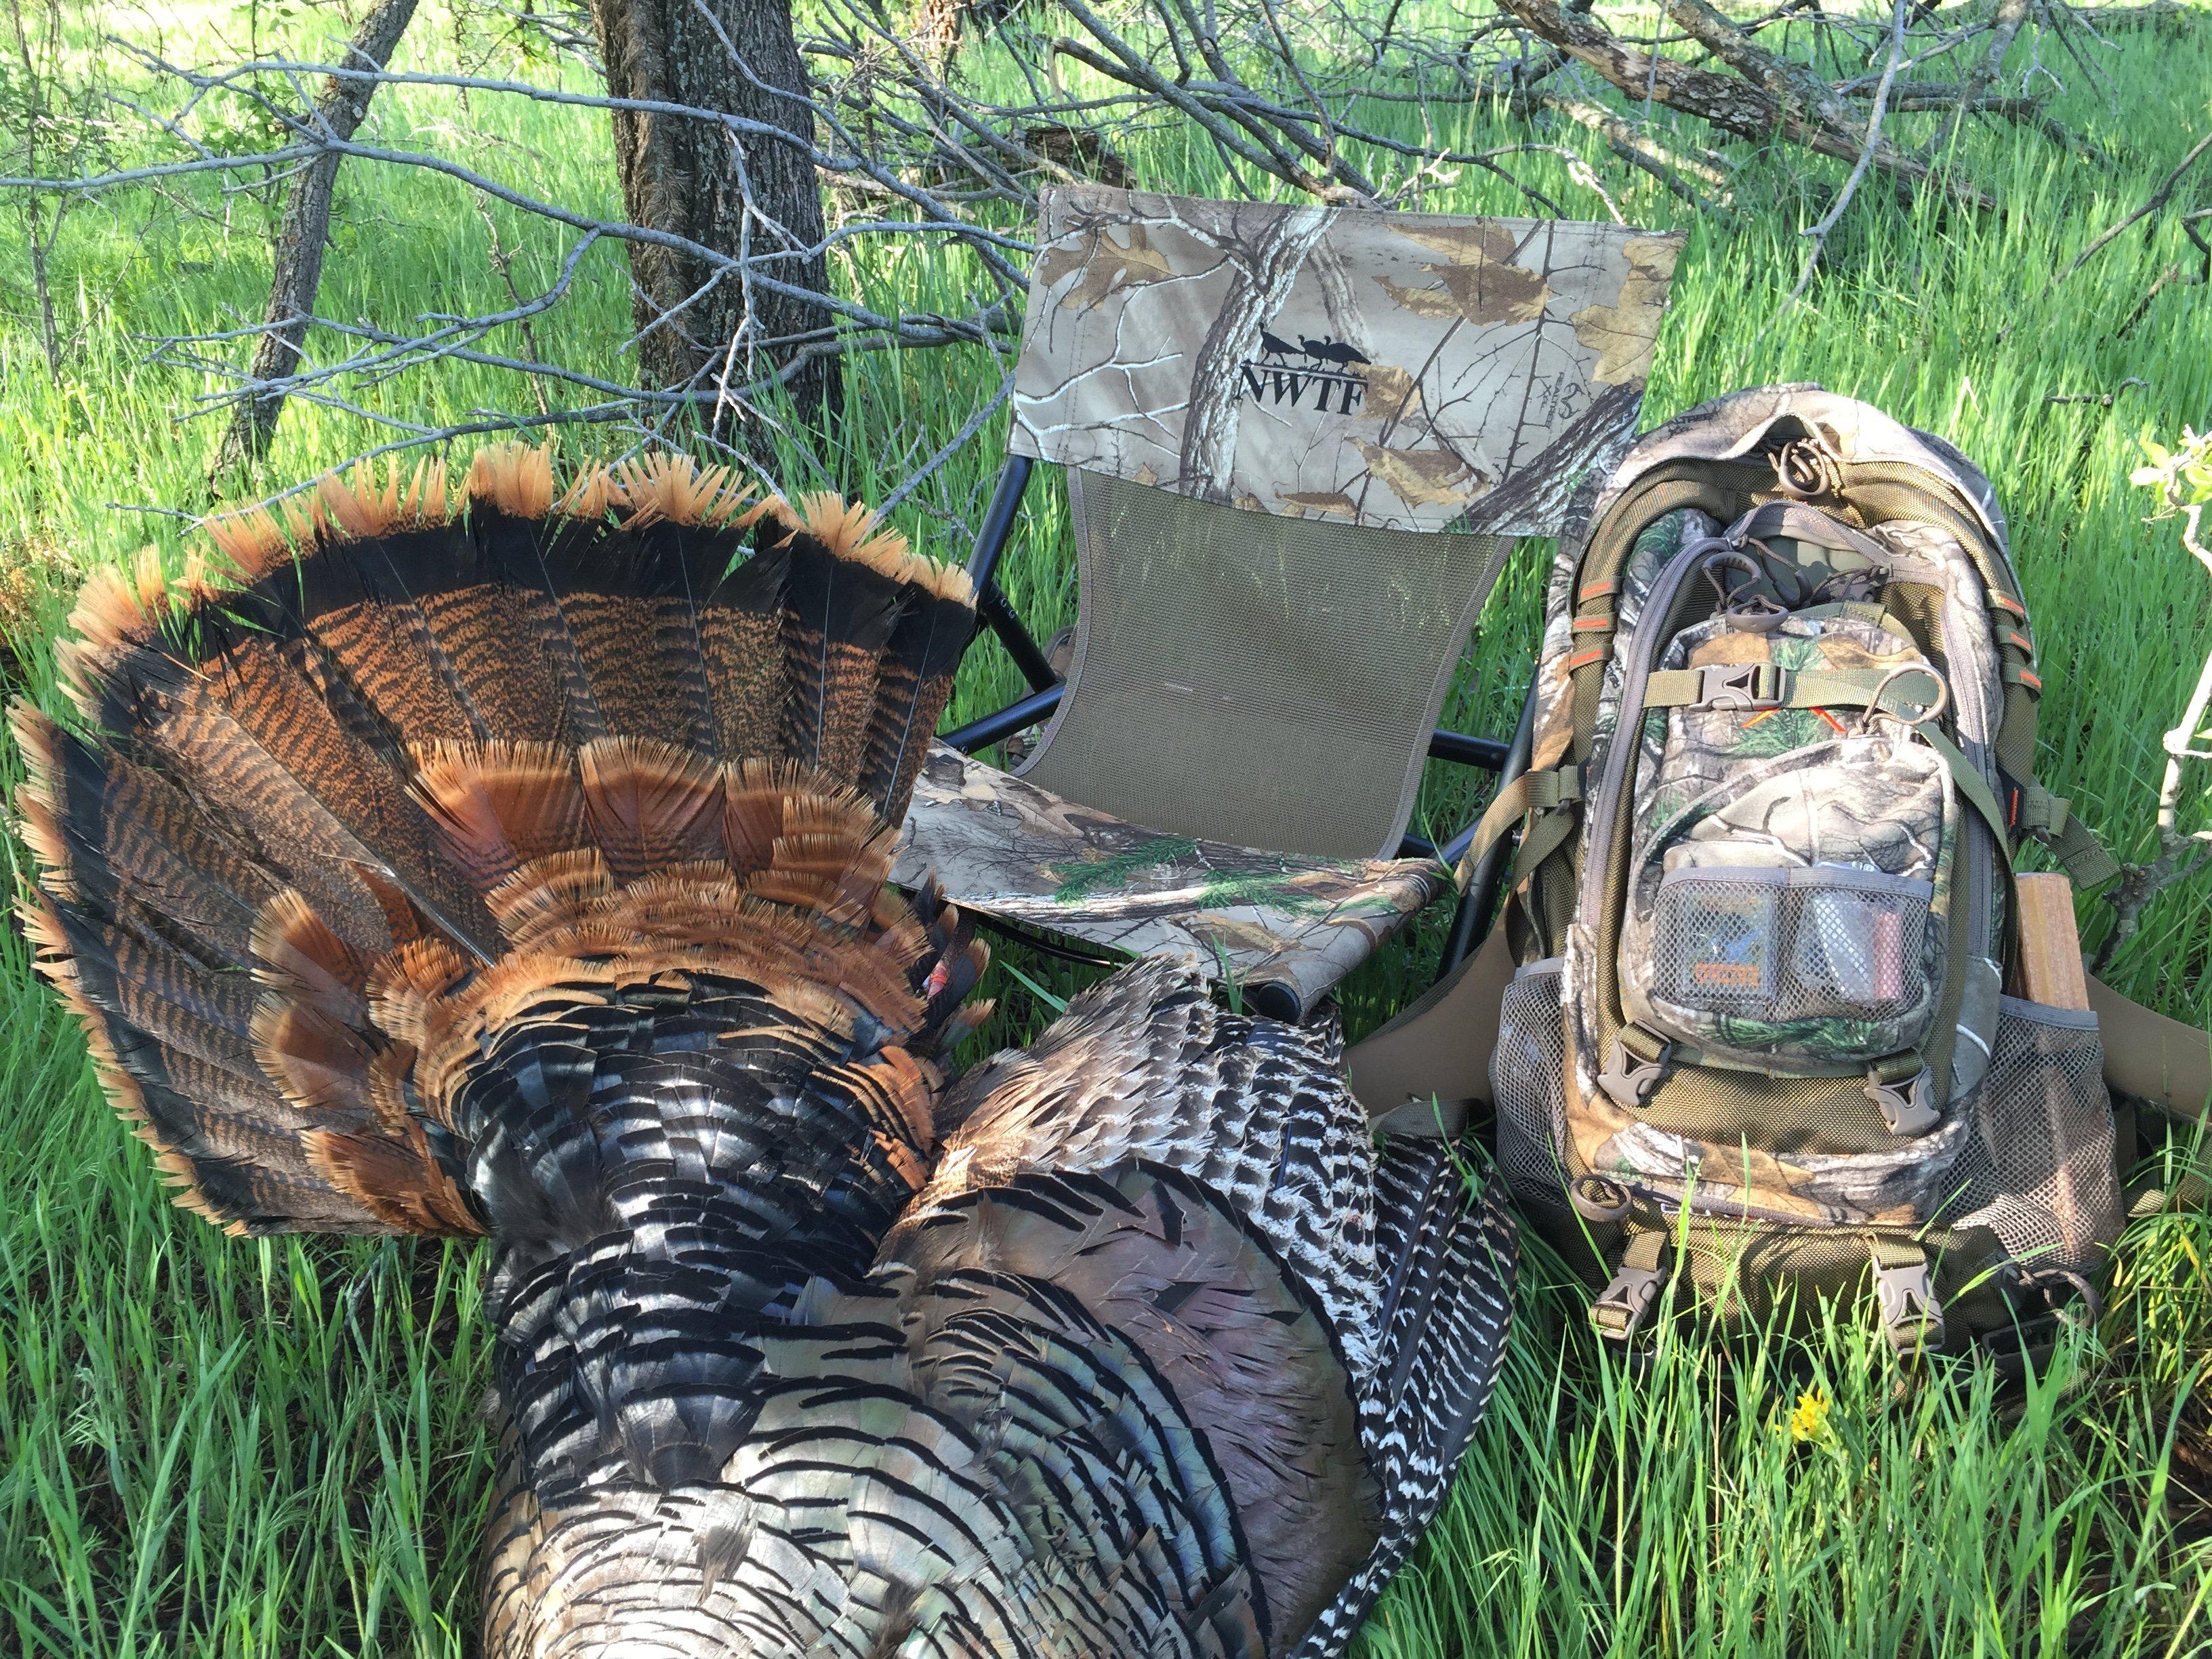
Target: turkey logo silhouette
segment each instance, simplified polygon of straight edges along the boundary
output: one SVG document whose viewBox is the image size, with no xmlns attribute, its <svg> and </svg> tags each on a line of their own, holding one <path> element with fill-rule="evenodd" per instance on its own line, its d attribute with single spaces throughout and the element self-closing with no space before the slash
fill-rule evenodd
<svg viewBox="0 0 2212 1659">
<path fill-rule="evenodd" d="M 1349 415 L 1360 406 L 1367 389 L 1365 378 L 1358 372 L 1372 361 L 1355 347 L 1327 335 L 1318 339 L 1302 336 L 1295 345 L 1263 328 L 1259 336 L 1260 354 L 1242 364 L 1243 395 L 1254 402 L 1273 407 L 1302 407 L 1310 392 L 1313 394 L 1310 406 L 1316 413 Z M 1304 366 L 1293 365 L 1292 357 L 1304 359 Z"/>
</svg>

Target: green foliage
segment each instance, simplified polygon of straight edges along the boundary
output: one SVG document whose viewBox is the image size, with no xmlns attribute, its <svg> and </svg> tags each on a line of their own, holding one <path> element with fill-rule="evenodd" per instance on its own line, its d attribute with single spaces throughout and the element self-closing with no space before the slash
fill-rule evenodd
<svg viewBox="0 0 2212 1659">
<path fill-rule="evenodd" d="M 1805 1340 L 1726 1350 L 1674 1329 L 1640 1370 L 1596 1350 L 1564 1267 L 1534 1251 L 1507 1379 L 1443 1522 L 1364 1638 L 1376 1659 L 1474 1655 L 2190 1655 L 2211 1648 L 2212 1517 L 2174 1447 L 2202 1446 L 2212 1309 L 2212 1222 L 2186 1208 L 2139 1224 L 2124 1248 L 2111 1310 L 2017 1401 L 1973 1366 L 1948 1367 L 1900 1398 L 1887 1351 L 1850 1316 Z M 0 953 L 0 1651 L 41 1659 L 403 1655 L 450 1659 L 473 1650 L 476 1553 L 490 1473 L 480 1252 L 427 1245 L 228 1239 L 166 1206 L 147 1159 L 99 1103 L 78 1039 L 32 978 L 18 934 Z M 2144 293 L 2185 246 L 2170 223 L 2119 239 L 2053 291 L 2045 278 L 2144 198 L 2203 126 L 2212 31 L 2118 33 L 2053 110 L 2117 158 L 2092 165 L 2025 126 L 1968 127 L 1957 149 L 2006 210 L 1984 216 L 1861 191 L 1803 301 L 1772 323 L 1843 167 L 1735 145 L 1735 210 L 1698 218 L 1574 126 L 1543 133 L 1597 166 L 1632 219 L 1690 230 L 1647 418 L 1749 382 L 1813 378 L 1948 436 L 1991 472 L 2011 520 L 2045 671 L 2043 776 L 2124 856 L 2148 848 L 2161 733 L 2194 678 L 2203 580 L 2126 486 L 2142 434 L 2206 426 L 2212 391 L 2203 289 Z M 46 368 L 23 240 L 0 242 L 0 577 L 21 576 L 16 677 L 50 696 L 49 634 L 77 572 L 152 541 L 181 560 L 184 526 L 134 507 L 199 512 L 220 421 L 197 402 L 218 384 L 185 363 L 149 362 L 144 336 L 238 326 L 265 302 L 267 213 L 205 179 L 108 195 L 53 231 L 52 294 L 71 347 L 58 380 Z M 471 193 L 422 173 L 348 167 L 322 311 L 382 322 L 508 305 Z M 618 199 L 603 117 L 390 87 L 372 120 L 382 143 L 424 146 L 605 216 Z M 1003 364 L 969 351 L 870 356 L 851 368 L 830 480 L 772 457 L 790 483 L 882 499 L 997 389 Z M 1550 549 L 1528 543 L 1512 560 L 1444 710 L 1459 730 L 1508 731 L 1524 690 Z M 2212 902 L 2199 885 L 2162 893 L 2113 965 L 2114 982 L 2181 1018 L 2212 1014 Z M 628 282 L 619 248 L 586 254 L 570 302 L 536 323 L 547 355 L 581 370 L 627 380 Z M 837 281 L 879 307 L 957 311 L 977 284 L 963 255 L 917 241 L 840 265 Z M 451 361 L 361 392 L 374 411 L 436 423 L 533 405 L 511 375 Z M 1064 497 L 1041 485 L 1006 579 L 1041 635 L 1073 618 L 1073 561 Z M 896 514 L 922 546 L 955 554 L 981 514 L 1005 434 L 1003 416 Z M 984 989 L 1000 1001 L 975 1051 L 1032 1035 L 1096 970 L 1006 950 Z M 344 410 L 295 403 L 261 482 L 274 489 L 360 451 L 386 434 Z M 1425 986 L 1447 916 L 1440 910 L 1353 977 L 1343 997 L 1356 1036 Z M 1118 142 L 1144 184 L 1233 194 L 1218 155 L 1178 125 L 1132 124 Z M 1470 152 L 1529 137 L 1501 110 L 1379 105 L 1367 115 L 1418 125 Z M 509 22 L 487 11 L 468 33 L 426 10 L 398 67 L 483 62 Z M 523 292 L 550 284 L 572 239 L 493 206 Z M 1480 784 L 1440 765 L 1425 780 L 1414 828 L 1447 840 L 1481 803 Z M 170 56 L 213 58 L 248 33 L 240 11 L 216 5 L 165 21 Z M 964 668 L 953 719 L 989 712 L 1027 688 L 990 643 Z M 1422 203 L 1433 210 L 1525 212 L 1497 175 L 1470 167 Z M 1573 211 L 1597 210 L 1559 155 L 1514 159 Z M 327 40 L 331 19 L 262 9 L 254 36 Z M 1831 1402 L 1819 1440 L 1777 1432 L 1814 1389 Z M 580 428 L 558 440 L 572 461 L 635 440 Z M 1903 113 L 1887 130 L 1923 142 L 1943 117 Z"/>
<path fill-rule="evenodd" d="M 2147 439 L 2142 443 L 2147 463 L 2130 475 L 2132 484 L 2158 492 L 2160 517 L 2212 502 L 2212 430 L 2201 434 L 2185 426 L 2179 450 L 2172 452 L 2158 442 Z"/>
</svg>

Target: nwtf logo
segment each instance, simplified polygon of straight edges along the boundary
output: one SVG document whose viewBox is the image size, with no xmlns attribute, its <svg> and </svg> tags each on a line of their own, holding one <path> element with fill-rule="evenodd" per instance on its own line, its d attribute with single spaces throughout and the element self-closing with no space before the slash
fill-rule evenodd
<svg viewBox="0 0 2212 1659">
<path fill-rule="evenodd" d="M 1367 366 L 1370 361 L 1355 348 L 1330 337 L 1302 337 L 1295 345 L 1262 329 L 1260 337 L 1260 356 L 1242 364 L 1242 396 L 1271 406 L 1311 407 L 1316 413 L 1349 414 L 1360 406 L 1366 391 L 1365 379 L 1354 371 L 1355 366 Z M 1303 366 L 1291 362 L 1293 356 L 1304 359 Z M 1304 403 L 1310 392 L 1310 405 Z"/>
</svg>

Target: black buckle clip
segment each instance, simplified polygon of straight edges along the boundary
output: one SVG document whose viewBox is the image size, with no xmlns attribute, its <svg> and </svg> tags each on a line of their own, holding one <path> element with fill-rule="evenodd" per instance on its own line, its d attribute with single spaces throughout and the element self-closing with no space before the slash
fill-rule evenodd
<svg viewBox="0 0 2212 1659">
<path fill-rule="evenodd" d="M 1781 708 L 1785 691 L 1785 671 L 1771 662 L 1705 665 L 1701 670 L 1699 707 L 1759 710 Z"/>
</svg>

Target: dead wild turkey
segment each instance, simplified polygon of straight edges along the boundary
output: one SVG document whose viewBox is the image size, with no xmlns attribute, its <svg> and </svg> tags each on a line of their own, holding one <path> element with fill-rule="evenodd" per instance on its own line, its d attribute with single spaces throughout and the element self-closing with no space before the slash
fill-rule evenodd
<svg viewBox="0 0 2212 1659">
<path fill-rule="evenodd" d="M 557 499 L 545 454 L 507 447 L 477 456 L 464 512 L 449 513 L 440 479 L 325 484 L 286 532 L 265 514 L 214 526 L 237 580 L 140 568 L 91 582 L 58 658 L 76 715 L 68 727 L 19 706 L 21 830 L 42 870 L 25 912 L 42 968 L 83 1021 L 105 1085 L 191 1208 L 230 1230 L 490 1235 L 503 1437 L 484 1588 L 488 1655 L 1248 1655 L 1337 1652 L 1433 1510 L 1496 1375 L 1514 1257 L 1510 1225 L 1432 1141 L 1371 1151 L 1332 1035 L 1224 1013 L 1188 971 L 1148 964 L 1088 993 L 1031 1048 L 945 1081 L 985 954 L 948 906 L 885 890 L 895 830 L 973 621 L 967 581 L 833 500 L 749 505 L 721 475 L 662 459 L 588 475 Z"/>
</svg>

